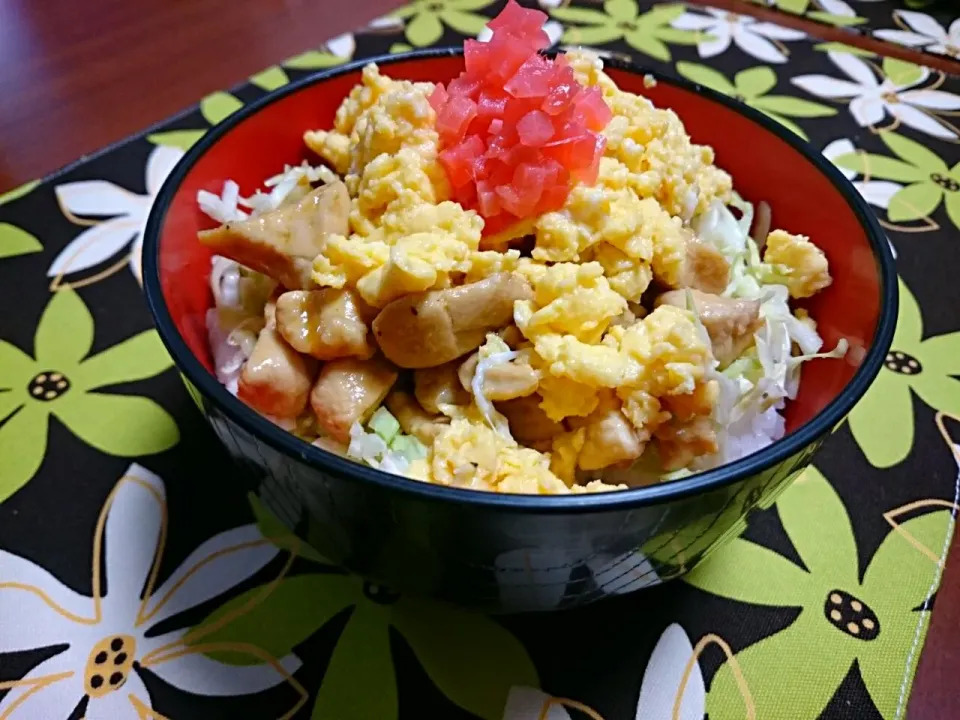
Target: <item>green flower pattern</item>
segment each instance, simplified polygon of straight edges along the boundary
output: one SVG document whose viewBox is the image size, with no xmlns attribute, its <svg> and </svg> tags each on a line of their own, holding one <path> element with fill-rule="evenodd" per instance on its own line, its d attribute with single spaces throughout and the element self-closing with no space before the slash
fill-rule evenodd
<svg viewBox="0 0 960 720">
<path fill-rule="evenodd" d="M 859 152 L 840 156 L 834 160 L 841 167 L 855 171 L 867 177 L 905 183 L 905 187 L 890 198 L 887 212 L 889 219 L 894 222 L 916 220 L 932 215 L 942 204 L 950 221 L 956 229 L 960 229 L 960 163 L 949 166 L 935 153 L 919 143 L 904 136 L 889 131 L 880 133 L 880 138 L 895 157 Z"/>
<path fill-rule="evenodd" d="M 775 511 L 803 566 L 738 536 L 747 529 L 747 519 L 734 517 L 749 498 L 736 498 L 719 518 L 734 539 L 686 578 L 691 587 L 738 602 L 800 611 L 788 626 L 742 649 L 713 677 L 707 699 L 709 720 L 742 720 L 744 704 L 735 675 L 741 670 L 759 718 L 817 718 L 849 672 L 857 672 L 883 718 L 899 717 L 929 621 L 929 601 L 939 579 L 939 567 L 918 546 L 940 553 L 954 527 L 947 510 L 915 514 L 885 536 L 868 563 L 862 562 L 847 509 L 827 479 L 812 467 L 777 498 Z M 429 601 L 412 599 L 341 573 L 311 548 L 302 545 L 255 505 L 262 532 L 301 563 L 274 586 L 256 587 L 214 609 L 201 625 L 214 623 L 268 591 L 253 610 L 203 639 L 221 646 L 254 642 L 277 659 L 293 653 L 311 637 L 338 627 L 334 648 L 311 701 L 313 719 L 394 720 L 402 709 L 394 653 L 405 646 L 439 692 L 463 710 L 483 719 L 500 720 L 511 686 L 539 687 L 538 672 L 525 647 L 496 620 Z M 0 457 L 14 460 L 0 463 L 0 503 L 30 481 L 44 464 L 51 416 L 87 445 L 108 455 L 127 457 L 160 453 L 178 444 L 180 433 L 171 415 L 152 399 L 109 387 L 154 377 L 172 366 L 154 330 L 141 333 L 94 354 L 95 322 L 80 296 L 68 288 L 52 295 L 37 325 L 32 356 L 0 339 Z M 907 460 L 914 443 L 914 394 L 929 408 L 960 416 L 960 331 L 925 338 L 920 307 L 901 279 L 899 320 L 893 348 L 877 381 L 848 419 L 851 433 L 869 464 L 884 469 Z M 591 1 L 587 7 L 544 1 L 550 15 L 566 24 L 561 42 L 567 45 L 627 44 L 637 54 L 668 64 L 684 45 L 684 57 L 710 36 L 670 27 L 686 8 L 624 0 Z M 960 229 L 960 163 L 950 166 L 932 149 L 888 130 L 878 136 L 890 154 L 851 153 L 834 161 L 869 178 L 904 184 L 889 202 L 888 218 L 894 222 L 928 218 L 943 209 L 951 224 Z M 837 115 L 836 109 L 791 96 L 772 94 L 779 79 L 770 67 L 749 67 L 729 76 L 703 64 L 681 61 L 673 66 L 678 74 L 751 105 L 807 140 L 806 120 Z M 389 53 L 438 44 L 446 33 L 475 37 L 500 5 L 489 0 L 416 0 L 394 12 Z M 265 93 L 283 86 L 300 72 L 334 67 L 354 55 L 324 45 L 251 76 L 248 83 Z M 701 551 L 704 524 L 693 523 L 682 536 L 651 540 L 648 558 L 679 568 Z M 14 223 L 0 221 L 0 261 L 14 265 L 44 251 L 45 242 Z M 764 4 L 839 26 L 862 24 L 864 17 L 827 14 L 815 0 L 767 0 Z M 200 114 L 211 128 L 242 107 L 239 96 L 218 91 L 200 101 Z M 152 143 L 188 149 L 210 128 L 157 131 L 146 138 Z M 35 181 L 0 196 L 0 206 L 28 196 L 39 185 Z M 244 665 L 258 660 L 222 651 L 210 655 L 225 664 Z M 819 43 L 816 50 L 874 55 L 840 43 Z"/>
<path fill-rule="evenodd" d="M 953 376 L 960 375 L 960 332 L 953 332 L 924 339 L 921 309 L 907 285 L 899 280 L 899 315 L 891 350 L 875 382 L 848 417 L 851 432 L 870 464 L 882 468 L 890 467 L 906 460 L 915 439 L 913 399 L 914 394 L 933 409 L 960 415 L 960 381 Z"/>
<path fill-rule="evenodd" d="M 678 62 L 676 66 L 678 73 L 688 79 L 734 98 L 772 118 L 804 139 L 809 139 L 807 135 L 798 125 L 788 118 L 813 118 L 833 116 L 837 114 L 837 110 L 821 104 L 790 96 L 766 94 L 777 84 L 777 77 L 774 71 L 768 67 L 754 67 L 736 73 L 732 82 L 718 71 L 703 65 L 687 62 Z"/>
<path fill-rule="evenodd" d="M 391 15 L 396 18 L 406 20 L 404 34 L 409 43 L 415 47 L 426 47 L 437 43 L 442 38 L 445 25 L 463 35 L 474 37 L 484 28 L 488 20 L 486 16 L 477 14 L 473 11 L 484 9 L 492 4 L 492 0 L 412 0 L 414 1 L 395 11 Z"/>
<path fill-rule="evenodd" d="M 622 39 L 634 50 L 661 61 L 670 61 L 672 56 L 668 44 L 695 45 L 706 37 L 702 33 L 672 28 L 670 24 L 685 12 L 684 6 L 675 4 L 654 7 L 646 13 L 641 13 L 635 0 L 608 0 L 603 5 L 604 11 L 575 7 L 556 8 L 550 11 L 551 16 L 564 22 L 577 24 L 566 29 L 561 39 L 562 43 L 576 45 L 601 45 Z"/>
<path fill-rule="evenodd" d="M 453 703 L 483 720 L 500 720 L 509 690 L 513 685 L 538 686 L 537 672 L 523 645 L 493 619 L 429 600 L 407 598 L 388 589 L 339 572 L 309 548 L 304 548 L 315 572 L 284 578 L 261 603 L 241 618 L 203 638 L 203 643 L 254 643 L 276 657 L 285 656 L 336 617 L 347 613 L 346 623 L 335 645 L 310 715 L 315 720 L 396 720 L 400 713 L 391 639 L 394 632 L 403 638 L 434 685 Z M 252 500 L 262 532 L 279 546 L 298 554 L 300 546 L 268 511 Z M 263 588 L 255 588 L 219 607 L 202 625 L 214 624 L 263 593 Z M 215 655 L 220 662 L 238 664 L 253 662 L 247 657 L 226 652 Z"/>
<path fill-rule="evenodd" d="M 685 578 L 689 583 L 707 592 L 743 602 L 774 607 L 800 607 L 800 614 L 788 627 L 740 651 L 735 659 L 750 691 L 758 718 L 790 717 L 794 720 L 817 719 L 855 662 L 870 696 L 883 718 L 893 718 L 900 708 L 902 686 L 898 679 L 906 669 L 909 678 L 919 657 L 912 650 L 922 639 L 930 618 L 927 603 L 939 580 L 940 566 L 919 552 L 916 543 L 939 552 L 953 531 L 953 519 L 947 510 L 939 510 L 911 518 L 885 537 L 860 578 L 859 553 L 846 508 L 826 478 L 811 466 L 780 498 L 775 506 L 784 529 L 803 563 L 803 567 L 760 545 L 738 537 L 716 552 L 714 560 L 699 567 Z M 707 701 L 709 720 L 743 720 L 743 703 L 731 663 L 724 664 L 713 679 Z"/>
<path fill-rule="evenodd" d="M 144 397 L 99 391 L 105 387 L 153 377 L 171 367 L 172 363 L 155 330 L 145 331 L 97 354 L 90 355 L 95 333 L 93 317 L 77 293 L 67 288 L 54 294 L 44 310 L 36 330 L 33 358 L 7 341 L 0 340 L 0 458 L 0 502 L 30 481 L 40 468 L 47 450 L 49 421 L 54 417 L 85 443 L 104 453 L 124 457 L 133 457 L 158 453 L 173 447 L 179 440 L 178 428 L 172 417 L 154 401 Z"/>
<path fill-rule="evenodd" d="M 22 229 L 8 223 L 0 223 L 0 260 L 41 251 L 43 246 L 36 237 Z"/>
</svg>

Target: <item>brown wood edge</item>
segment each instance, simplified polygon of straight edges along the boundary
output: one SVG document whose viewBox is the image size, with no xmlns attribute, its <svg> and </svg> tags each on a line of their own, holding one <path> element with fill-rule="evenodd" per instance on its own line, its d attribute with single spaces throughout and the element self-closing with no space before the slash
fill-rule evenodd
<svg viewBox="0 0 960 720">
<path fill-rule="evenodd" d="M 882 40 L 853 28 L 840 28 L 818 22 L 799 16 L 757 5 L 746 0 L 686 0 L 687 4 L 713 7 L 744 15 L 749 15 L 761 20 L 802 31 L 815 38 L 819 38 L 826 42 L 837 42 L 856 47 L 883 56 L 887 56 L 922 65 L 948 73 L 960 75 L 960 62 L 948 57 L 926 53 Z"/>
</svg>

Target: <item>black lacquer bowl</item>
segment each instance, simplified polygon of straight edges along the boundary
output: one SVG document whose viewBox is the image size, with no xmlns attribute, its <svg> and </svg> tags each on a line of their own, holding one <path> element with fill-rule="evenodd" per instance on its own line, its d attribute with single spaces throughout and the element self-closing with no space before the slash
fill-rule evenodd
<svg viewBox="0 0 960 720">
<path fill-rule="evenodd" d="M 330 561 L 397 590 L 431 595 L 488 611 L 544 610 L 581 605 L 606 596 L 629 592 L 682 575 L 742 528 L 751 509 L 766 507 L 808 463 L 825 436 L 843 419 L 874 379 L 889 348 L 897 315 L 896 276 L 888 244 L 874 217 L 849 182 L 815 150 L 776 122 L 711 90 L 667 77 L 646 89 L 643 69 L 611 60 L 608 71 L 622 89 L 641 94 L 679 113 L 694 141 L 715 147 L 718 165 L 730 171 L 741 194 L 751 201 L 767 200 L 778 226 L 808 235 L 827 253 L 835 283 L 808 305 L 828 348 L 843 336 L 852 348 L 844 361 L 812 361 L 805 366 L 800 396 L 786 409 L 788 435 L 771 446 L 741 461 L 681 480 L 621 492 L 557 497 L 502 495 L 437 486 L 389 475 L 332 455 L 287 433 L 242 404 L 215 380 L 204 317 L 213 302 L 208 286 L 211 253 L 196 240 L 197 231 L 213 225 L 196 207 L 197 190 L 220 191 L 226 179 L 235 179 L 246 196 L 285 163 L 296 164 L 308 156 L 301 139 L 304 129 L 331 127 L 336 107 L 360 78 L 362 62 L 344 66 L 287 86 L 238 111 L 208 133 L 191 150 L 167 180 L 150 215 L 143 247 L 143 276 L 148 302 L 161 336 L 212 428 L 237 462 L 222 472 L 237 476 L 238 491 L 252 483 L 265 505 Z M 431 50 L 375 59 L 386 73 L 400 79 L 447 82 L 463 69 L 461 51 Z"/>
</svg>

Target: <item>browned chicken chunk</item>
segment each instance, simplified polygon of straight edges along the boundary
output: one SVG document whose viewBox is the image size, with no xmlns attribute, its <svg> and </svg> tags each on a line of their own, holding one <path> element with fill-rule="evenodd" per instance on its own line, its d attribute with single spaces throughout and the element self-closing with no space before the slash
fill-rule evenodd
<svg viewBox="0 0 960 720">
<path fill-rule="evenodd" d="M 457 373 L 457 364 L 453 362 L 432 368 L 421 369 L 414 372 L 414 393 L 417 400 L 424 410 L 432 414 L 437 414 L 441 413 L 440 405 L 465 405 L 469 403 L 470 396 L 461 385 Z"/>
<path fill-rule="evenodd" d="M 709 293 L 720 293 L 725 290 L 729 282 L 730 266 L 720 251 L 712 245 L 703 242 L 694 236 L 687 238 L 684 268 L 679 287 L 684 288 L 693 288 Z"/>
<path fill-rule="evenodd" d="M 350 290 L 329 288 L 320 290 L 298 290 L 285 292 L 278 299 L 276 305 L 276 319 L 278 330 L 287 342 L 298 351 L 322 360 L 331 360 L 346 357 L 370 358 L 376 349 L 369 334 L 367 320 L 372 319 L 370 310 L 363 301 Z"/>
<path fill-rule="evenodd" d="M 585 436 L 583 445 L 577 457 L 577 466 L 583 470 L 597 470 L 614 465 L 633 461 L 642 454 L 649 436 L 647 433 L 639 434 L 621 410 L 621 404 L 613 394 L 602 397 L 598 408 L 585 418 L 568 417 L 568 423 L 575 429 L 585 427 Z"/>
<path fill-rule="evenodd" d="M 448 417 L 440 415 L 431 415 L 423 409 L 413 396 L 406 392 L 394 389 L 387 397 L 385 401 L 386 407 L 396 418 L 404 432 L 415 437 L 428 446 L 432 444 L 437 435 L 450 421 Z"/>
<path fill-rule="evenodd" d="M 754 341 L 754 334 L 761 325 L 759 301 L 724 297 L 690 289 L 699 316 L 710 337 L 714 356 L 723 368 L 741 355 Z M 656 302 L 657 307 L 665 304 L 683 308 L 687 307 L 687 290 L 672 290 L 660 295 Z"/>
<path fill-rule="evenodd" d="M 511 321 L 515 301 L 532 298 L 532 291 L 528 282 L 519 275 L 511 273 L 498 273 L 478 282 L 452 288 L 408 295 L 392 302 L 382 309 L 373 324 L 376 339 L 385 356 L 400 367 L 415 369 L 433 367 L 453 360 L 479 347 L 484 341 L 486 333 L 502 327 Z"/>
<path fill-rule="evenodd" d="M 540 407 L 542 398 L 537 394 L 496 403 L 496 407 L 508 420 L 511 433 L 516 440 L 526 445 L 533 445 L 549 440 L 565 431 L 563 424 L 550 419 Z"/>
<path fill-rule="evenodd" d="M 349 439 L 349 432 L 354 422 L 364 422 L 386 396 L 398 377 L 397 370 L 380 356 L 365 360 L 350 358 L 335 360 L 324 365 L 310 395 L 310 404 L 316 416 L 318 426 L 335 439 L 346 443 Z"/>
<path fill-rule="evenodd" d="M 261 332 L 250 356 L 242 368 L 238 386 L 238 398 L 262 413 L 282 418 L 295 418 L 305 409 L 313 380 L 316 375 L 316 362 L 309 358 L 305 358 L 288 345 L 268 319 L 268 325 Z"/>
<path fill-rule="evenodd" d="M 298 201 L 259 216 L 240 221 L 229 222 L 217 228 L 198 233 L 199 240 L 216 253 L 269 276 L 288 289 L 303 289 L 311 286 L 312 261 L 320 253 L 327 234 L 346 234 L 348 230 L 348 215 L 350 208 L 350 199 L 344 184 L 338 181 L 317 188 Z"/>
<path fill-rule="evenodd" d="M 712 418 L 705 416 L 699 416 L 687 421 L 671 421 L 660 426 L 654 432 L 663 470 L 672 471 L 688 466 L 695 458 L 716 453 L 719 448 Z"/>
<path fill-rule="evenodd" d="M 509 362 L 496 364 L 485 372 L 483 380 L 483 394 L 489 401 L 505 401 L 531 395 L 539 388 L 539 375 L 526 359 L 519 357 Z M 458 375 L 462 387 L 472 394 L 472 384 L 479 361 L 479 353 L 473 353 L 459 366 Z"/>
</svg>

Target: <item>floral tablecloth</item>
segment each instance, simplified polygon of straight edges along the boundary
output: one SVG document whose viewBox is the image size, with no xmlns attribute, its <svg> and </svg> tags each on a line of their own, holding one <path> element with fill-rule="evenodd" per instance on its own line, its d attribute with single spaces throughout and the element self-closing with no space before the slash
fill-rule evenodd
<svg viewBox="0 0 960 720">
<path fill-rule="evenodd" d="M 316 69 L 405 47 L 455 43 L 481 32 L 501 0 L 418 0 L 359 33 L 336 38 L 261 73 L 141 136 L 0 198 L 0 484 L 0 719 L 121 718 L 315 718 L 323 720 L 391 720 L 418 717 L 553 720 L 640 718 L 644 720 L 902 718 L 955 521 L 960 457 L 960 301 L 955 244 L 960 221 L 960 132 L 951 119 L 960 108 L 960 81 L 927 69 L 808 38 L 798 31 L 694 7 L 638 5 L 632 0 L 548 5 L 551 37 L 560 44 L 590 44 L 734 95 L 806 138 L 842 169 L 876 211 L 899 258 L 901 312 L 893 349 L 875 386 L 825 446 L 812 467 L 769 509 L 752 516 L 744 533 L 686 579 L 575 611 L 491 619 L 408 597 L 343 574 L 283 531 L 259 501 L 232 486 L 228 461 L 192 404 L 155 333 L 141 296 L 139 255 L 143 224 L 158 189 L 187 146 L 244 103 Z"/>
<path fill-rule="evenodd" d="M 877 38 L 929 53 L 960 60 L 960 10 L 954 0 L 743 0 L 787 13 L 802 16 L 815 21 L 872 35 Z"/>
</svg>

